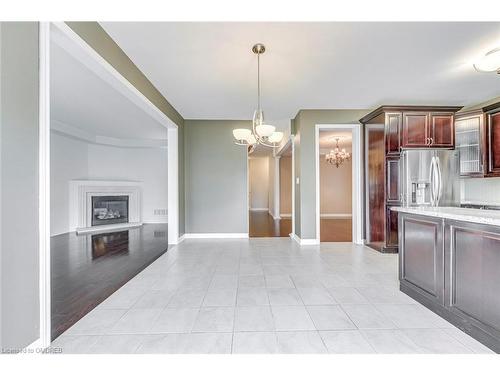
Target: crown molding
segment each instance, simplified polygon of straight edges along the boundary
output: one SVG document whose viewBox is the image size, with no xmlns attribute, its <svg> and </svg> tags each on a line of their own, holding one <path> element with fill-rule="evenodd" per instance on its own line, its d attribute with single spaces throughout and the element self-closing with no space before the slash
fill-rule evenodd
<svg viewBox="0 0 500 375">
<path fill-rule="evenodd" d="M 168 144 L 168 139 L 134 139 L 110 137 L 97 135 L 87 131 L 57 120 L 51 120 L 51 132 L 89 143 L 93 144 L 125 148 L 159 148 L 166 149 Z"/>
</svg>

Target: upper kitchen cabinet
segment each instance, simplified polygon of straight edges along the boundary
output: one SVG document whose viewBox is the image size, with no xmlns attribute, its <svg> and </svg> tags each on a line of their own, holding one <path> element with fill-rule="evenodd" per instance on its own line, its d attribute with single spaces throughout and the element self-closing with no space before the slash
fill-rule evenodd
<svg viewBox="0 0 500 375">
<path fill-rule="evenodd" d="M 454 148 L 454 114 L 443 112 L 403 112 L 402 148 L 422 148 L 426 147 L 437 148 Z"/>
<path fill-rule="evenodd" d="M 429 117 L 428 113 L 424 112 L 404 112 L 403 115 L 402 142 L 402 148 L 409 148 L 415 147 L 419 148 L 422 147 L 426 147 L 430 145 L 429 128 Z"/>
<path fill-rule="evenodd" d="M 455 146 L 454 134 L 455 136 L 454 125 L 454 113 L 430 113 L 429 130 L 430 144 L 432 148 L 433 147 L 452 148 Z"/>
<path fill-rule="evenodd" d="M 500 176 L 500 99 L 497 102 L 491 101 L 485 104 L 481 104 L 473 107 L 465 108 L 455 114 L 455 139 L 456 147 L 459 151 L 460 167 L 460 175 L 472 177 L 496 177 Z"/>
<path fill-rule="evenodd" d="M 361 119 L 360 122 L 364 124 L 383 124 L 385 128 L 385 151 L 387 155 L 399 155 L 401 149 L 422 148 L 455 148 L 454 114 L 462 107 L 438 106 L 381 106 Z"/>
<path fill-rule="evenodd" d="M 487 114 L 487 132 L 488 136 L 487 140 L 488 146 L 488 174 L 500 175 L 500 104 L 499 107 L 493 112 Z"/>
</svg>

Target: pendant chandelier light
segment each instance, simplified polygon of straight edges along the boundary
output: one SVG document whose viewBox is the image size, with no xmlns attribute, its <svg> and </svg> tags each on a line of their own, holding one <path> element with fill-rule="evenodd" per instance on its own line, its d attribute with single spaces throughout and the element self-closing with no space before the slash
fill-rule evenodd
<svg viewBox="0 0 500 375">
<path fill-rule="evenodd" d="M 241 128 L 233 130 L 233 134 L 236 144 L 248 147 L 251 153 L 258 144 L 268 147 L 274 148 L 279 146 L 279 144 L 283 138 L 283 133 L 276 130 L 274 126 L 264 123 L 264 114 L 261 108 L 260 79 L 260 55 L 265 52 L 265 46 L 259 43 L 253 46 L 252 50 L 257 56 L 257 108 L 254 112 L 253 119 L 252 130 Z"/>
<path fill-rule="evenodd" d="M 325 159 L 327 163 L 337 166 L 335 167 L 337 168 L 346 161 L 351 159 L 351 154 L 345 151 L 347 150 L 344 149 L 340 150 L 339 146 L 339 142 L 340 138 L 336 137 L 338 138 L 335 138 L 336 142 L 336 146 L 335 149 L 330 150 L 330 152 L 326 154 Z"/>
</svg>

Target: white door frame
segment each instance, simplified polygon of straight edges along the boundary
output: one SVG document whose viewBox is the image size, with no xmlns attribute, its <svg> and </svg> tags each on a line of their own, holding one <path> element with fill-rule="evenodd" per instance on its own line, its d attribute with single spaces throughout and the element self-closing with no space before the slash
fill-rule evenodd
<svg viewBox="0 0 500 375">
<path fill-rule="evenodd" d="M 288 151 L 289 149 L 292 150 L 292 158 L 293 156 L 293 140 L 291 136 L 288 140 L 283 146 L 276 154 L 275 159 L 276 157 L 276 181 L 275 192 L 276 190 L 275 198 L 276 202 L 275 206 L 276 214 L 281 219 L 281 201 L 280 203 L 281 195 L 281 174 L 280 167 L 281 159 L 284 153 Z M 291 182 L 293 186 L 293 176 Z"/>
<path fill-rule="evenodd" d="M 295 205 L 295 193 L 296 195 L 295 188 L 296 183 L 295 170 L 295 145 L 294 138 L 295 140 L 295 135 L 291 135 L 290 138 L 292 150 L 292 162 L 291 169 L 292 169 L 291 173 L 292 177 L 291 176 L 292 182 L 292 230 L 291 237 L 293 237 L 297 238 L 296 232 Z"/>
<path fill-rule="evenodd" d="M 352 132 L 352 184 L 353 188 L 352 193 L 352 233 L 353 235 L 352 242 L 359 244 L 363 244 L 363 177 L 362 173 L 363 169 L 362 152 L 362 142 L 361 125 L 357 124 L 315 124 L 315 167 L 316 197 L 315 201 L 316 205 L 316 241 L 320 243 L 320 187 L 319 158 L 320 154 L 319 145 L 319 134 L 320 130 L 347 130 Z"/>
<path fill-rule="evenodd" d="M 30 345 L 45 348 L 51 345 L 51 284 L 50 213 L 50 22 L 40 22 L 39 25 L 39 216 L 38 220 L 39 226 L 39 316 L 39 340 Z"/>
<path fill-rule="evenodd" d="M 142 93 L 134 86 L 100 55 L 63 22 L 39 22 L 39 219 L 39 260 L 40 338 L 30 347 L 49 347 L 51 342 L 51 285 L 50 252 L 50 46 L 51 42 L 55 42 L 73 56 L 78 59 L 102 79 L 167 128 L 168 134 L 168 236 L 169 245 L 179 243 L 178 141 L 178 126 L 162 112 Z"/>
</svg>

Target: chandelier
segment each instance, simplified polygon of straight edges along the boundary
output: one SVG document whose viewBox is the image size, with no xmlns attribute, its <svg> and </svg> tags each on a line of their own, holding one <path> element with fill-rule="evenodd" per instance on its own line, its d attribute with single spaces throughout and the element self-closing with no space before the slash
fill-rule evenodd
<svg viewBox="0 0 500 375">
<path fill-rule="evenodd" d="M 336 146 L 335 149 L 330 150 L 330 152 L 326 154 L 325 159 L 327 163 L 335 165 L 337 169 L 344 161 L 352 159 L 351 158 L 351 154 L 345 151 L 347 150 L 344 149 L 340 150 L 339 146 L 339 142 L 340 138 L 335 138 L 336 142 Z"/>
<path fill-rule="evenodd" d="M 233 131 L 233 135 L 235 139 L 235 144 L 248 147 L 249 151 L 251 153 L 258 144 L 273 148 L 278 147 L 283 137 L 283 133 L 276 130 L 274 126 L 264 123 L 264 114 L 261 108 L 260 77 L 260 55 L 265 52 L 265 46 L 261 43 L 253 45 L 252 50 L 257 56 L 257 108 L 254 112 L 252 126 L 252 130 L 243 128 L 235 129 Z"/>
</svg>

